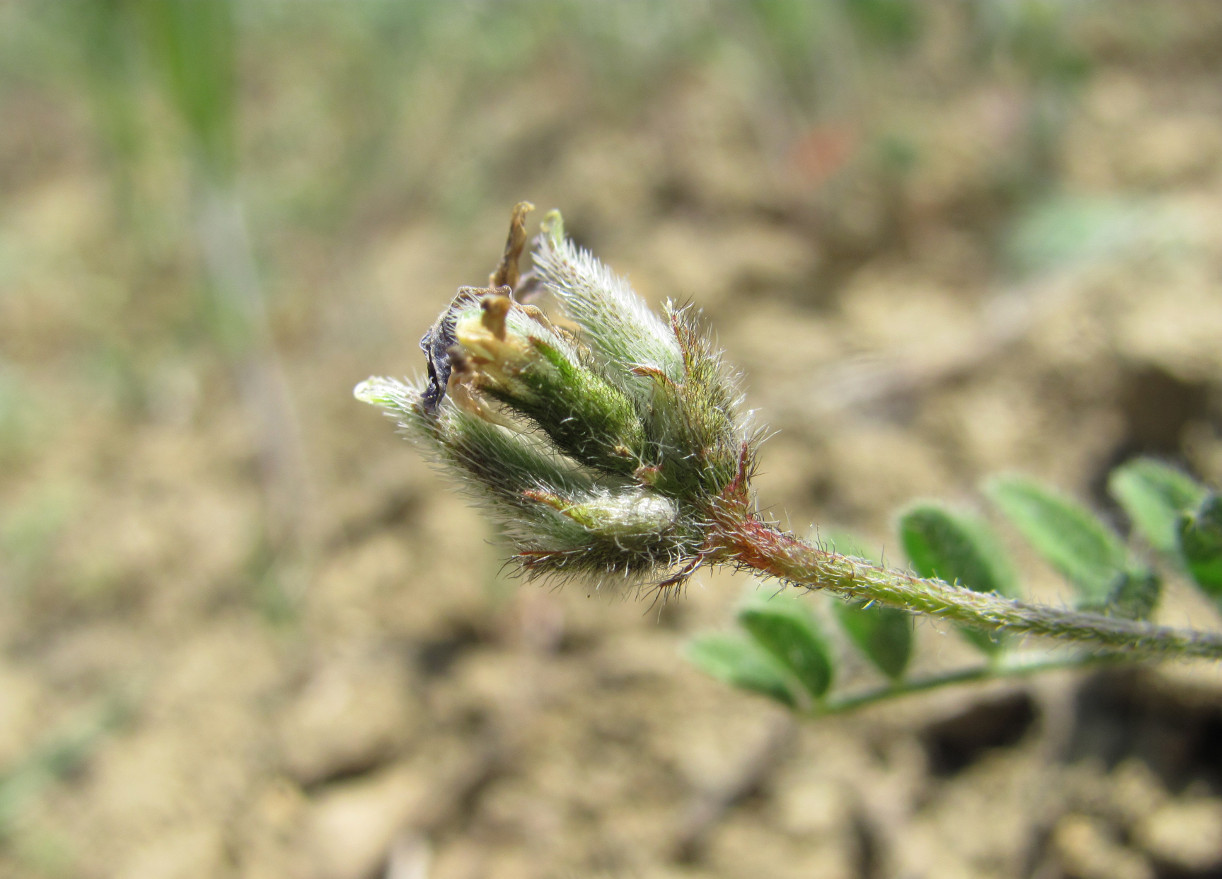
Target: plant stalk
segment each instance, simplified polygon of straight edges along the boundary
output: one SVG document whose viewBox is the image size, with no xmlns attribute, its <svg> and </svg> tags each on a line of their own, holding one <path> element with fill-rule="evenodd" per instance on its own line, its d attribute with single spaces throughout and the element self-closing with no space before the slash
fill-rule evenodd
<svg viewBox="0 0 1222 879">
<path fill-rule="evenodd" d="M 997 661 L 920 678 L 906 679 L 892 684 L 828 699 L 814 708 L 811 713 L 820 717 L 834 714 L 845 713 L 900 697 L 972 682 L 992 682 L 1030 676 L 1044 672 L 1062 670 L 1074 670 L 1124 662 L 1124 657 L 1117 653 L 1057 655 L 1017 653 Z"/>
<path fill-rule="evenodd" d="M 824 589 L 848 600 L 864 601 L 929 615 L 989 631 L 1027 634 L 1147 658 L 1192 657 L 1222 660 L 1222 634 L 1172 628 L 1145 622 L 1029 604 L 990 593 L 977 592 L 939 580 L 923 578 L 823 549 L 749 516 L 722 531 L 719 560 L 811 590 Z"/>
</svg>

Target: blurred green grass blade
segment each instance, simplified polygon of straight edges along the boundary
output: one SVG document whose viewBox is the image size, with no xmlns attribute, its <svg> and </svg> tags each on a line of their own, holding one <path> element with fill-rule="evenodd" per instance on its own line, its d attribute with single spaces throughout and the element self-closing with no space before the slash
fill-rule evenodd
<svg viewBox="0 0 1222 879">
<path fill-rule="evenodd" d="M 913 617 L 902 610 L 857 602 L 836 601 L 834 607 L 838 621 L 852 642 L 869 661 L 892 681 L 902 680 L 911 656 L 913 639 Z"/>
<path fill-rule="evenodd" d="M 131 0 L 131 8 L 138 15 L 146 44 L 161 74 L 165 90 L 188 129 L 198 156 L 210 173 L 220 180 L 230 180 L 236 168 L 236 41 L 233 2 L 227 0 Z"/>
<path fill-rule="evenodd" d="M 123 0 L 96 0 L 78 5 L 75 23 L 82 46 L 87 75 L 85 85 L 91 97 L 98 126 L 111 152 L 114 162 L 116 190 L 120 209 L 127 215 L 133 210 L 134 190 L 131 174 L 142 152 L 147 135 L 142 126 L 138 107 L 137 54 L 131 18 L 124 14 Z"/>
<path fill-rule="evenodd" d="M 1179 548 L 1190 575 L 1207 595 L 1222 608 L 1222 495 L 1211 492 L 1195 510 L 1182 516 L 1179 522 Z"/>
<path fill-rule="evenodd" d="M 997 506 L 1044 559 L 1069 580 L 1078 596 L 1078 606 L 1101 608 L 1106 606 L 1120 577 L 1126 570 L 1126 551 L 1118 537 L 1092 513 L 1081 506 L 1024 477 L 1008 476 L 995 479 L 986 486 L 986 492 Z"/>
<path fill-rule="evenodd" d="M 816 700 L 821 699 L 831 685 L 833 673 L 832 659 L 825 640 L 820 632 L 810 611 L 797 601 L 783 596 L 776 596 L 770 601 L 752 601 L 738 613 L 739 622 L 761 647 L 783 667 L 793 674 L 805 690 Z"/>
<path fill-rule="evenodd" d="M 1014 598 L 1018 592 L 1013 569 L 998 540 L 983 522 L 965 515 L 954 513 L 937 504 L 928 503 L 913 507 L 902 515 L 899 522 L 901 542 L 912 566 L 918 575 L 940 579 L 980 592 L 992 592 Z M 994 656 L 1003 649 L 1003 642 L 995 635 L 971 627 L 961 627 L 960 631 L 967 640 L 983 652 Z"/>
<path fill-rule="evenodd" d="M 1129 462 L 1114 470 L 1108 478 L 1109 492 L 1126 512 L 1136 528 L 1155 549 L 1166 554 L 1176 554 L 1179 544 L 1179 521 L 1181 514 L 1198 506 L 1207 494 L 1206 489 L 1180 470 L 1153 459 L 1141 458 Z"/>
<path fill-rule="evenodd" d="M 901 49 L 912 45 L 921 32 L 923 22 L 922 15 L 925 11 L 920 3 L 914 3 L 909 0 L 848 0 L 843 7 L 858 30 L 881 45 L 895 49 Z"/>
<path fill-rule="evenodd" d="M 791 708 L 797 705 L 784 672 L 757 643 L 741 634 L 710 633 L 695 637 L 686 645 L 685 656 L 699 669 L 712 677 L 739 688 L 767 696 Z"/>
</svg>

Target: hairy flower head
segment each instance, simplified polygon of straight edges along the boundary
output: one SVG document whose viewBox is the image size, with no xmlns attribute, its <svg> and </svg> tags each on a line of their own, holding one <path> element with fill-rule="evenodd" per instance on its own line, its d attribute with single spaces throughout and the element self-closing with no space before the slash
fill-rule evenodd
<svg viewBox="0 0 1222 879">
<path fill-rule="evenodd" d="M 739 410 L 740 396 L 716 349 L 696 329 L 686 311 L 667 303 L 661 316 L 650 310 L 625 282 L 565 237 L 559 213 L 549 214 L 533 244 L 531 271 L 522 276 L 517 266 L 526 242 L 524 219 L 530 204 L 516 206 L 504 255 L 485 288 L 462 287 L 421 341 L 429 377 L 422 387 L 376 377 L 357 386 L 356 397 L 384 409 L 489 511 L 515 549 L 515 558 L 526 571 L 649 574 L 677 568 L 676 582 L 717 551 L 709 533 L 721 509 L 749 502 L 748 478 L 753 460 L 753 439 Z M 562 310 L 555 323 L 524 298 L 542 286 Z"/>
</svg>

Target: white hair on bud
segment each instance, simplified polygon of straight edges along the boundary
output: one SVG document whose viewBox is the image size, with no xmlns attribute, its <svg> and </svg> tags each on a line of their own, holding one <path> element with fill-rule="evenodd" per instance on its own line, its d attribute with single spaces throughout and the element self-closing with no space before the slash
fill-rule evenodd
<svg viewBox="0 0 1222 879">
<path fill-rule="evenodd" d="M 662 319 L 648 307 L 623 278 L 613 273 L 589 252 L 566 239 L 558 241 L 547 235 L 541 235 L 533 255 L 535 270 L 559 301 L 566 312 L 584 331 L 583 339 L 600 359 L 634 389 L 647 390 L 649 383 L 631 374 L 632 367 L 649 366 L 659 369 L 673 380 L 681 380 L 683 373 L 683 358 L 674 334 Z"/>
</svg>

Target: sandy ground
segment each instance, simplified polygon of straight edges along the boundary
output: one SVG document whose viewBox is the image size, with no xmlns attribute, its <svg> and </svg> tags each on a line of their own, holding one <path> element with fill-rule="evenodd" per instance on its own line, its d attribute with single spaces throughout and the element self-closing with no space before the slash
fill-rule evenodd
<svg viewBox="0 0 1222 879">
<path fill-rule="evenodd" d="M 763 447 L 760 500 L 793 529 L 851 529 L 892 556 L 891 516 L 908 501 L 929 496 L 980 509 L 979 480 L 998 470 L 1028 471 L 1116 516 L 1102 488 L 1107 470 L 1136 453 L 1162 455 L 1222 484 L 1222 51 L 1222 18 L 1201 10 L 1199 22 L 1146 44 L 1129 31 L 1099 24 L 1082 38 L 1094 62 L 1044 154 L 1022 146 L 1038 91 L 1019 92 L 1002 71 L 966 76 L 936 26 L 911 64 L 928 78 L 898 85 L 884 67 L 862 74 L 869 97 L 856 114 L 775 112 L 732 66 L 674 65 L 623 107 L 599 105 L 564 55 L 511 80 L 469 112 L 479 124 L 433 128 L 456 143 L 374 167 L 334 218 L 324 191 L 343 137 L 305 124 L 337 99 L 311 91 L 308 64 L 286 53 L 251 86 L 252 165 L 243 188 L 278 356 L 294 407 L 306 466 L 295 473 L 297 540 L 273 544 L 249 409 L 201 301 L 175 152 L 153 150 L 134 181 L 137 200 L 159 193 L 139 232 L 116 215 L 113 173 L 101 157 L 87 103 L 67 87 L 10 80 L 0 141 L 0 592 L 0 875 L 27 877 L 577 877 L 1200 877 L 1222 875 L 1222 674 L 1195 665 L 1047 677 L 941 693 L 812 723 L 704 677 L 679 657 L 691 634 L 728 625 L 748 579 L 702 572 L 682 600 L 654 609 L 626 593 L 508 581 L 487 527 L 350 388 L 369 374 L 420 374 L 416 340 L 460 284 L 481 282 L 499 254 L 508 207 L 520 197 L 563 209 L 571 230 L 655 303 L 668 296 L 693 300 L 745 375 L 750 405 L 779 433 Z M 955 633 L 920 623 L 918 663 L 929 669 L 973 660 Z M 1217 613 L 1172 581 L 1162 619 L 1217 627 Z M 1029 594 L 1063 602 L 1061 584 L 1014 542 Z M 901 129 L 916 164 L 899 172 L 875 157 L 880 130 Z M 429 118 L 409 118 L 389 134 L 394 151 L 427 143 Z M 479 197 L 460 206 L 442 197 L 471 169 Z M 846 660 L 842 686 L 871 682 L 868 670 Z"/>
</svg>

